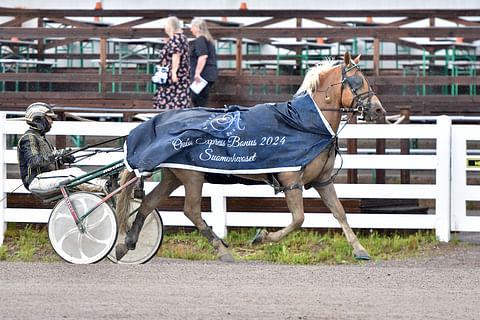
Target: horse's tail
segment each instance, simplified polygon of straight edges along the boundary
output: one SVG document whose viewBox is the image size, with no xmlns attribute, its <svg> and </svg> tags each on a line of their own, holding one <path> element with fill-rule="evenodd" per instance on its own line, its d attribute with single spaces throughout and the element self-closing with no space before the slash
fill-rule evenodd
<svg viewBox="0 0 480 320">
<path fill-rule="evenodd" d="M 136 184 L 132 183 L 122 190 L 117 198 L 116 211 L 119 227 L 119 232 L 126 232 L 127 226 L 130 211 L 130 204 L 132 196 L 133 189 Z M 134 178 L 135 174 L 134 172 L 129 172 L 128 170 L 124 170 L 120 182 L 121 187 L 130 180 Z"/>
</svg>

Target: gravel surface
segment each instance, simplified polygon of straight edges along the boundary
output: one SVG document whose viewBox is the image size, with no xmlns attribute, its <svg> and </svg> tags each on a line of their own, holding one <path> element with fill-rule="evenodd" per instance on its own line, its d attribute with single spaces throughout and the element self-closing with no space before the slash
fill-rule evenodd
<svg viewBox="0 0 480 320">
<path fill-rule="evenodd" d="M 480 259 L 480 246 L 459 246 L 440 257 L 393 261 L 370 262 L 351 265 L 317 266 L 297 266 L 257 262 L 238 262 L 227 264 L 214 261 L 193 261 L 156 258 L 144 265 L 116 265 L 107 261 L 94 265 L 71 265 L 63 262 L 51 263 L 36 262 L 32 263 L 0 262 L 0 319 L 280 319 L 480 319 L 480 279 L 479 275 Z"/>
</svg>

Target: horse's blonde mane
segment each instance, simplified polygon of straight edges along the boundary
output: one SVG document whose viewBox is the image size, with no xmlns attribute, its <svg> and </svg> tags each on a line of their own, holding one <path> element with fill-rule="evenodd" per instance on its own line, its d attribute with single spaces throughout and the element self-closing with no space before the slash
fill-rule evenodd
<svg viewBox="0 0 480 320">
<path fill-rule="evenodd" d="M 296 97 L 305 91 L 311 95 L 316 89 L 319 85 L 319 78 L 333 67 L 337 65 L 338 61 L 331 59 L 327 59 L 322 61 L 314 67 L 309 69 L 305 77 L 303 82 L 300 87 L 295 94 Z"/>
</svg>

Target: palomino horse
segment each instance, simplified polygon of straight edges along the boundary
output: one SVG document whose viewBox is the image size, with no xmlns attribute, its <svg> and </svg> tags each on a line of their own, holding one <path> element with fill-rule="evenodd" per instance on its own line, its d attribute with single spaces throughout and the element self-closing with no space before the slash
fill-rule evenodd
<svg viewBox="0 0 480 320">
<path fill-rule="evenodd" d="M 353 60 L 347 51 L 343 61 L 326 61 L 318 66 L 310 69 L 296 95 L 306 92 L 310 94 L 316 106 L 329 124 L 335 134 L 338 130 L 342 112 L 361 112 L 366 121 L 374 121 L 384 116 L 385 112 L 379 100 L 358 67 L 359 57 Z M 286 227 L 275 232 L 259 231 L 252 243 L 278 242 L 291 232 L 300 228 L 304 220 L 304 211 L 302 193 L 303 186 L 315 188 L 342 228 L 349 243 L 353 248 L 354 258 L 369 260 L 370 256 L 359 242 L 347 221 L 344 209 L 336 194 L 333 184 L 332 173 L 334 165 L 336 143 L 331 143 L 330 147 L 325 149 L 301 170 L 275 173 L 277 188 L 285 193 L 286 202 L 293 217 L 292 222 Z M 217 236 L 201 217 L 202 186 L 205 181 L 205 172 L 163 166 L 161 182 L 147 195 L 143 199 L 135 220 L 127 233 L 124 244 L 118 244 L 116 248 L 117 260 L 121 258 L 128 250 L 134 250 L 146 216 L 172 193 L 178 187 L 184 184 L 185 192 L 184 213 L 194 224 L 216 250 L 217 256 L 220 260 L 230 262 L 234 260 L 230 250 L 224 241 Z M 128 205 L 133 189 L 133 183 L 121 192 L 118 198 L 117 211 L 120 228 L 126 229 Z M 263 174 L 234 174 L 244 179 L 259 181 L 271 181 L 271 176 Z M 134 173 L 125 171 L 122 177 L 122 185 L 134 177 Z"/>
</svg>

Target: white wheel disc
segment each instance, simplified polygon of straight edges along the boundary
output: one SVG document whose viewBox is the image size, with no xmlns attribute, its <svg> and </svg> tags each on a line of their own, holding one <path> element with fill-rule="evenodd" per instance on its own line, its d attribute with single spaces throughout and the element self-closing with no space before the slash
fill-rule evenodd
<svg viewBox="0 0 480 320">
<path fill-rule="evenodd" d="M 84 264 L 95 263 L 101 260 L 110 252 L 116 241 L 118 227 L 116 216 L 112 208 L 107 203 L 103 203 L 84 219 L 85 232 L 80 232 L 64 199 L 61 199 L 53 209 L 48 222 L 48 234 L 50 242 L 54 250 L 60 257 L 68 262 L 76 264 Z M 70 195 L 69 198 L 79 218 L 102 201 L 102 198 L 94 194 L 86 192 L 77 192 Z"/>
<path fill-rule="evenodd" d="M 163 237 L 163 223 L 159 213 L 155 208 L 147 217 L 142 228 L 136 245 L 136 249 L 128 251 L 119 261 L 116 257 L 115 250 L 114 248 L 107 257 L 113 262 L 121 264 L 141 264 L 147 262 L 156 255 L 162 243 Z M 130 210 L 131 212 L 140 206 L 140 200 L 132 199 L 130 203 Z M 122 232 L 117 236 L 117 243 L 124 243 L 126 234 Z M 127 229 L 129 229 L 135 219 L 136 213 L 129 217 Z"/>
</svg>

